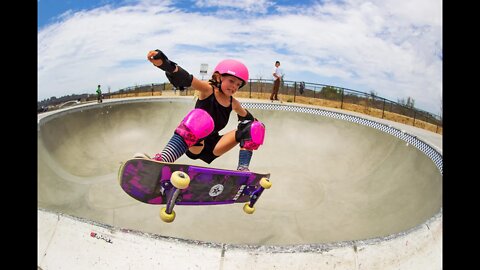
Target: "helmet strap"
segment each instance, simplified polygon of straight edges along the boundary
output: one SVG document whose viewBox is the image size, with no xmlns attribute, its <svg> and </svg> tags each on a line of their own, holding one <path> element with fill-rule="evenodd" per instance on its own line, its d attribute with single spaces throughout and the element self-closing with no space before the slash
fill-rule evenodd
<svg viewBox="0 0 480 270">
<path fill-rule="evenodd" d="M 220 78 L 220 82 L 217 83 L 217 87 L 221 93 L 224 93 L 221 87 L 222 86 L 222 82 Z"/>
</svg>

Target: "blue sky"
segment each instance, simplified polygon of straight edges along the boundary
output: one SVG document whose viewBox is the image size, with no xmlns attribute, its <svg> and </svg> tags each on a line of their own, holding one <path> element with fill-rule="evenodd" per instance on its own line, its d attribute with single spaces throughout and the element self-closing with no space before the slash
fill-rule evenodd
<svg viewBox="0 0 480 270">
<path fill-rule="evenodd" d="M 378 95 L 395 101 L 412 97 L 417 108 L 440 114 L 442 99 L 442 49 L 442 0 L 369 0 L 316 1 L 232 0 L 191 0 L 169 1 L 137 0 L 120 1 L 100 0 L 38 0 L 38 99 L 90 92 L 94 93 L 98 84 L 113 91 L 130 86 L 167 81 L 165 75 L 145 60 L 148 50 L 161 49 L 171 59 L 179 64 L 195 76 L 199 77 L 200 64 L 207 63 L 210 71 L 223 58 L 234 58 L 242 61 L 248 66 L 251 78 L 270 79 L 275 60 L 281 61 L 286 80 L 302 81 L 340 86 L 366 92 L 374 91 Z"/>
</svg>

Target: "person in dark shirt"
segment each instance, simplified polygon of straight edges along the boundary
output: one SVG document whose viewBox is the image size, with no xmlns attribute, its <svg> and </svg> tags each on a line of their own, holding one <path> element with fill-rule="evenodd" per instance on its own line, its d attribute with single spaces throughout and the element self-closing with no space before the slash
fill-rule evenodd
<svg viewBox="0 0 480 270">
<path fill-rule="evenodd" d="M 218 157 L 240 144 L 239 162 L 236 170 L 248 171 L 253 152 L 264 142 L 265 130 L 264 124 L 257 120 L 251 113 L 241 106 L 240 102 L 233 97 L 237 90 L 244 86 L 248 81 L 249 74 L 246 66 L 239 61 L 232 59 L 226 59 L 219 62 L 216 66 L 211 81 L 201 81 L 190 74 L 174 62 L 169 60 L 161 50 L 153 50 L 148 52 L 147 59 L 155 66 L 163 70 L 171 83 L 176 87 L 192 87 L 200 92 L 194 109 L 188 113 L 175 130 L 173 135 L 161 153 L 157 153 L 153 159 L 172 163 L 185 153 L 190 159 L 200 159 L 209 164 Z M 227 124 L 232 110 L 237 113 L 239 123 L 237 128 L 222 135 L 218 134 Z"/>
<path fill-rule="evenodd" d="M 305 88 L 305 84 L 303 81 L 299 83 L 299 92 L 302 96 L 303 95 Z"/>
</svg>

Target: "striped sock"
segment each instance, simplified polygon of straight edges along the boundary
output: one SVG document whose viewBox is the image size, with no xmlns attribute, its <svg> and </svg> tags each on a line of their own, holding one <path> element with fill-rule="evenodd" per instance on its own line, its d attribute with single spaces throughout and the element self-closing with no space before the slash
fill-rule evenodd
<svg viewBox="0 0 480 270">
<path fill-rule="evenodd" d="M 246 170 L 248 171 L 249 164 L 252 156 L 253 155 L 253 151 L 246 150 L 240 149 L 239 156 L 239 161 L 238 165 L 237 170 Z"/>
<path fill-rule="evenodd" d="M 161 153 L 162 154 L 157 154 L 154 159 L 159 160 L 164 162 L 168 162 L 172 163 L 182 156 L 188 149 L 188 147 L 181 136 L 175 133 L 174 134 Z"/>
</svg>

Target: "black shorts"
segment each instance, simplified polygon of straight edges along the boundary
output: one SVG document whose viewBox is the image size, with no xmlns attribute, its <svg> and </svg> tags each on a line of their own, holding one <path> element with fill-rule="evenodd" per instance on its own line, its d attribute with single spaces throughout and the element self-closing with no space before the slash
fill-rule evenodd
<svg viewBox="0 0 480 270">
<path fill-rule="evenodd" d="M 215 133 L 211 134 L 204 139 L 203 138 L 203 143 L 204 145 L 202 151 L 198 154 L 194 154 L 187 150 L 186 154 L 189 158 L 194 159 L 200 159 L 209 164 L 219 156 L 213 155 L 213 151 L 216 145 L 223 135 L 219 135 L 216 131 Z"/>
</svg>

